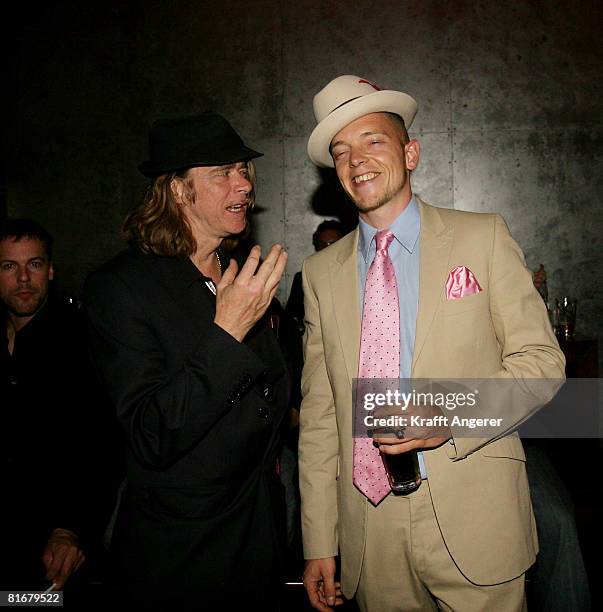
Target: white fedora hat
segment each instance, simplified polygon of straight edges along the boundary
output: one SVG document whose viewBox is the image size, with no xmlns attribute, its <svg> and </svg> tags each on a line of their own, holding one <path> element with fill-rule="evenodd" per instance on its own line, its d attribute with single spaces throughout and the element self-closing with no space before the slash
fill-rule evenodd
<svg viewBox="0 0 603 612">
<path fill-rule="evenodd" d="M 366 79 L 352 75 L 343 75 L 334 79 L 315 95 L 313 105 L 317 125 L 310 136 L 307 149 L 310 158 L 315 165 L 323 167 L 335 167 L 330 152 L 330 144 L 334 136 L 344 127 L 359 117 L 376 112 L 390 112 L 398 115 L 402 118 L 407 129 L 409 129 L 417 111 L 417 103 L 412 97 L 402 92 L 381 89 Z"/>
</svg>

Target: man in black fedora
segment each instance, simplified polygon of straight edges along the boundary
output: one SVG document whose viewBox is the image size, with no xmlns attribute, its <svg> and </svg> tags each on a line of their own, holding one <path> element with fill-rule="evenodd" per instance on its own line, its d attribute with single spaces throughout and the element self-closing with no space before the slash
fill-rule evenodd
<svg viewBox="0 0 603 612">
<path fill-rule="evenodd" d="M 276 466 L 280 443 L 280 425 L 288 405 L 289 385 L 284 362 L 265 315 L 286 265 L 287 255 L 281 245 L 274 245 L 260 264 L 260 246 L 255 246 L 240 269 L 227 253 L 227 246 L 245 232 L 254 198 L 254 172 L 252 159 L 262 155 L 246 146 L 224 117 L 210 112 L 156 123 L 150 131 L 150 158 L 138 167 L 152 181 L 142 202 L 126 219 L 122 228 L 131 246 L 90 276 L 84 292 L 94 356 L 127 439 L 127 482 L 113 533 L 112 554 L 115 583 L 134 609 L 235 609 L 243 599 L 259 599 L 267 611 L 276 608 L 284 529 L 284 504 Z"/>
</svg>

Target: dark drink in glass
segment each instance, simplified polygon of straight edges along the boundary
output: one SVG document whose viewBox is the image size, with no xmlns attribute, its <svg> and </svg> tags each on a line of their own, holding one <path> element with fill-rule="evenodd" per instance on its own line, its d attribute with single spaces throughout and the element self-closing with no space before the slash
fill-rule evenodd
<svg viewBox="0 0 603 612">
<path fill-rule="evenodd" d="M 393 455 L 381 453 L 383 462 L 392 491 L 396 494 L 406 494 L 418 489 L 421 483 L 421 477 L 417 454 L 417 451 L 413 450 L 404 453 Z"/>
</svg>

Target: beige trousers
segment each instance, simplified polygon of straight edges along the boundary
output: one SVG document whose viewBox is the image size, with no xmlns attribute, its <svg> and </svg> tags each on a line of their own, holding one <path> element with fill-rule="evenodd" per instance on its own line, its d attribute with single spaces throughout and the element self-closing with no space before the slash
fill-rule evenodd
<svg viewBox="0 0 603 612">
<path fill-rule="evenodd" d="M 491 586 L 478 586 L 468 581 L 457 568 L 446 547 L 440 532 L 432 505 L 428 481 L 424 481 L 418 490 L 406 496 L 389 495 L 376 509 L 369 503 L 367 520 L 366 545 L 359 585 L 356 600 L 362 612 L 400 612 L 442 610 L 449 612 L 518 612 L 528 610 L 525 602 L 524 575 L 505 583 Z"/>
</svg>

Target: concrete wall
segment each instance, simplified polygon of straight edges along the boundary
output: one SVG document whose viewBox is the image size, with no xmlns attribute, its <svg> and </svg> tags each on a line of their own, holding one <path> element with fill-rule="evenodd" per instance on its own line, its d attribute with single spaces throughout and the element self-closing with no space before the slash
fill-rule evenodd
<svg viewBox="0 0 603 612">
<path fill-rule="evenodd" d="M 337 190 L 331 173 L 319 173 L 306 158 L 306 140 L 313 126 L 312 96 L 333 77 L 348 73 L 364 76 L 382 87 L 406 90 L 418 100 L 419 112 L 411 133 L 422 142 L 422 162 L 413 179 L 416 192 L 433 204 L 467 210 L 502 212 L 525 252 L 531 268 L 546 264 L 551 297 L 569 293 L 579 299 L 578 330 L 590 336 L 602 336 L 602 180 L 601 3 L 564 0 L 501 3 L 497 1 L 385 0 L 353 4 L 332 0 L 179 1 L 110 3 L 94 2 L 57 2 L 35 11 L 27 7 L 8 25 L 10 105 L 6 159 L 6 207 L 9 214 L 33 216 L 47 225 L 57 238 L 56 261 L 62 285 L 77 295 L 85 274 L 121 248 L 118 226 L 146 184 L 135 168 L 146 156 L 146 130 L 152 119 L 213 108 L 228 117 L 251 145 L 267 153 L 258 163 L 260 182 L 255 234 L 261 245 L 283 240 L 292 257 L 280 298 L 285 299 L 291 278 L 312 251 L 311 233 L 322 218 L 351 213 Z"/>
</svg>

